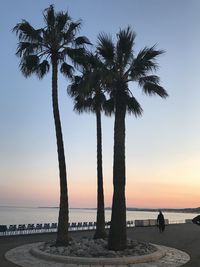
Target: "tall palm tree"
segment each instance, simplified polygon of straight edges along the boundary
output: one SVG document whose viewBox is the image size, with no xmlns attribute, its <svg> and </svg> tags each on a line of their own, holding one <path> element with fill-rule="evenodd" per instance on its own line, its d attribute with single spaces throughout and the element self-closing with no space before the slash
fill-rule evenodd
<svg viewBox="0 0 200 267">
<path fill-rule="evenodd" d="M 148 95 L 157 95 L 165 99 L 168 95 L 166 91 L 159 83 L 159 77 L 151 73 L 156 70 L 158 66 L 156 62 L 157 57 L 164 52 L 160 50 L 156 50 L 155 46 L 148 48 L 146 47 L 140 51 L 137 55 L 134 55 L 134 44 L 135 34 L 128 26 L 125 30 L 120 30 L 117 36 L 116 45 L 112 40 L 111 36 L 104 34 L 99 34 L 97 50 L 102 60 L 107 68 L 107 86 L 108 90 L 114 99 L 115 112 L 114 133 L 114 152 L 113 175 L 113 183 L 114 189 L 113 193 L 112 208 L 111 225 L 109 233 L 108 245 L 109 249 L 116 250 L 121 250 L 125 249 L 127 240 L 126 233 L 126 212 L 125 189 L 126 176 L 125 171 L 125 118 L 127 112 L 136 116 L 136 117 L 142 115 L 142 109 L 131 91 L 129 84 L 131 82 L 136 82 L 141 87 L 143 92 Z"/>
<path fill-rule="evenodd" d="M 20 57 L 20 70 L 25 77 L 29 77 L 30 75 L 35 74 L 41 79 L 47 74 L 50 69 L 50 65 L 52 68 L 52 97 L 53 113 L 55 126 L 59 167 L 60 185 L 60 205 L 58 223 L 58 230 L 57 234 L 56 245 L 68 245 L 68 198 L 67 179 L 65 159 L 64 148 L 58 102 L 58 66 L 61 66 L 60 71 L 67 77 L 72 77 L 74 69 L 70 64 L 66 63 L 66 59 L 69 59 L 75 62 L 77 57 L 84 52 L 84 44 L 89 43 L 87 38 L 82 36 L 76 37 L 77 33 L 81 25 L 81 21 L 73 22 L 68 13 L 60 12 L 56 13 L 52 4 L 46 9 L 44 10 L 43 15 L 45 25 L 43 28 L 35 29 L 28 21 L 24 20 L 16 25 L 13 30 L 17 35 L 19 40 L 16 55 Z"/>
<path fill-rule="evenodd" d="M 96 230 L 94 236 L 95 239 L 100 238 L 106 238 L 105 225 L 105 219 L 104 200 L 103 177 L 102 154 L 102 136 L 101 117 L 101 113 L 104 108 L 104 106 L 106 99 L 102 85 L 101 78 L 102 75 L 101 68 L 102 65 L 97 56 L 92 54 L 93 53 L 88 53 L 84 60 L 82 60 L 82 72 L 81 76 L 75 76 L 72 80 L 72 84 L 68 88 L 68 94 L 74 98 L 74 110 L 79 113 L 86 112 L 93 112 L 96 116 L 97 143 L 97 209 Z"/>
</svg>

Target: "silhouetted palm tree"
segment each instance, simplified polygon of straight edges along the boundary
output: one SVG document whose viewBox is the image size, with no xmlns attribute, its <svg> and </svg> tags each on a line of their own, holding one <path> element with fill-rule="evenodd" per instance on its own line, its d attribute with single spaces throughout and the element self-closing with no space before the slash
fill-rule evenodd
<svg viewBox="0 0 200 267">
<path fill-rule="evenodd" d="M 97 56 L 93 55 L 92 53 L 88 53 L 88 54 L 82 62 L 82 76 L 75 76 L 72 83 L 68 88 L 68 94 L 74 98 L 74 110 L 79 113 L 86 112 L 90 112 L 95 113 L 96 117 L 97 137 L 97 211 L 96 230 L 94 236 L 95 239 L 100 238 L 106 238 L 105 225 L 104 197 L 103 180 L 102 153 L 102 136 L 101 117 L 101 113 L 104 108 L 104 105 L 106 101 L 106 96 L 105 98 L 102 82 L 102 76 L 101 67 L 102 65 Z"/>
<path fill-rule="evenodd" d="M 126 246 L 127 237 L 126 236 L 126 212 L 125 189 L 126 176 L 125 171 L 125 121 L 126 113 L 134 114 L 136 117 L 142 115 L 142 108 L 133 95 L 129 86 L 129 82 L 136 82 L 142 89 L 145 94 L 150 95 L 157 95 L 165 99 L 168 95 L 164 88 L 159 85 L 159 77 L 150 73 L 156 70 L 158 66 L 156 62 L 157 57 L 164 52 L 160 50 L 156 50 L 155 46 L 150 48 L 144 47 L 135 57 L 133 48 L 134 46 L 135 33 L 128 26 L 127 29 L 120 30 L 117 36 L 117 41 L 115 45 L 113 42 L 111 36 L 104 34 L 99 34 L 98 41 L 97 51 L 107 68 L 107 74 L 105 77 L 107 80 L 107 86 L 108 90 L 114 99 L 115 112 L 114 135 L 114 152 L 113 175 L 113 184 L 114 188 L 112 204 L 112 208 L 111 225 L 109 233 L 108 248 L 114 250 L 123 250 Z"/>
<path fill-rule="evenodd" d="M 80 21 L 73 22 L 68 13 L 60 12 L 56 13 L 52 4 L 46 9 L 44 10 L 43 15 L 45 25 L 43 28 L 35 29 L 28 21 L 24 20 L 16 25 L 13 30 L 18 35 L 19 42 L 16 54 L 21 58 L 20 65 L 21 71 L 25 77 L 35 74 L 41 79 L 47 74 L 51 65 L 52 69 L 52 101 L 56 135 L 59 167 L 60 183 L 60 205 L 58 223 L 58 230 L 57 234 L 56 245 L 68 245 L 68 200 L 67 179 L 64 149 L 58 102 L 58 66 L 61 65 L 60 71 L 67 77 L 72 77 L 73 72 L 74 70 L 72 66 L 66 63 L 67 58 L 71 60 L 71 62 L 75 62 L 77 57 L 84 52 L 84 44 L 89 43 L 88 39 L 85 37 L 76 37 L 77 32 L 80 28 L 81 24 Z"/>
</svg>

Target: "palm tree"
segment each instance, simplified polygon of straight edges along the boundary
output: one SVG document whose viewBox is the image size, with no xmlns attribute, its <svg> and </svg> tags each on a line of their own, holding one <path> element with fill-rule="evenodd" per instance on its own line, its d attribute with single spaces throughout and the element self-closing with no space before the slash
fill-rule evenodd
<svg viewBox="0 0 200 267">
<path fill-rule="evenodd" d="M 101 79 L 102 74 L 101 71 L 101 65 L 102 65 L 97 56 L 92 54 L 93 53 L 89 53 L 82 62 L 82 72 L 81 76 L 74 76 L 72 83 L 68 88 L 68 94 L 74 98 L 74 110 L 79 113 L 86 112 L 90 112 L 95 113 L 96 117 L 97 141 L 97 211 L 96 230 L 94 236 L 95 239 L 100 238 L 106 238 L 105 225 L 104 197 L 103 180 L 102 153 L 102 136 L 101 117 L 101 113 L 104 107 L 106 100 L 103 89 Z"/>
<path fill-rule="evenodd" d="M 103 33 L 99 35 L 97 50 L 100 57 L 107 68 L 107 74 L 105 77 L 107 80 L 107 88 L 114 100 L 115 111 L 114 134 L 114 152 L 113 175 L 113 183 L 114 189 L 113 193 L 112 208 L 111 225 L 109 233 L 108 246 L 110 250 L 122 250 L 126 248 L 126 243 L 127 239 L 126 234 L 126 212 L 125 189 L 126 176 L 125 171 L 125 118 L 127 112 L 136 116 L 140 116 L 142 113 L 142 108 L 131 91 L 129 85 L 130 82 L 136 82 L 141 87 L 143 92 L 148 95 L 157 95 L 165 99 L 168 95 L 164 88 L 160 86 L 158 76 L 152 74 L 152 71 L 156 70 L 158 66 L 156 62 L 157 57 L 164 52 L 160 50 L 156 50 L 155 46 L 148 48 L 146 47 L 140 51 L 137 55 L 134 55 L 134 44 L 135 34 L 128 26 L 125 30 L 120 30 L 117 36 L 116 45 L 112 40 L 111 36 Z"/>
<path fill-rule="evenodd" d="M 30 75 L 35 74 L 41 79 L 47 74 L 50 69 L 50 65 L 52 68 L 52 100 L 54 121 L 56 134 L 59 170 L 60 182 L 60 205 L 58 223 L 58 229 L 56 243 L 57 246 L 64 245 L 68 245 L 68 200 L 67 177 L 65 159 L 64 148 L 58 102 L 58 66 L 61 65 L 60 71 L 67 77 L 72 77 L 74 69 L 70 64 L 66 63 L 66 59 L 70 59 L 75 62 L 78 57 L 78 55 L 84 53 L 84 44 L 89 43 L 88 39 L 85 37 L 76 37 L 77 31 L 80 29 L 81 21 L 73 22 L 68 13 L 60 12 L 56 13 L 52 4 L 46 9 L 44 10 L 43 15 L 45 25 L 43 28 L 35 29 L 28 21 L 24 20 L 16 25 L 13 30 L 17 35 L 19 40 L 16 55 L 20 57 L 20 70 L 25 77 L 29 77 Z"/>
</svg>

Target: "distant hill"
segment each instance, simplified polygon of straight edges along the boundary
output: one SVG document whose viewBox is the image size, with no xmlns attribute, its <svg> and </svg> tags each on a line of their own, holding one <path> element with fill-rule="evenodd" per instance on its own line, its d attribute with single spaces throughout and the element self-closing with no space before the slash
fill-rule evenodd
<svg viewBox="0 0 200 267">
<path fill-rule="evenodd" d="M 155 212 L 159 212 L 157 211 L 162 210 L 164 212 L 173 212 L 190 213 L 200 213 L 200 207 L 194 208 L 184 208 L 180 209 L 164 208 L 139 208 L 133 207 L 129 207 L 128 206 L 127 211 L 140 211 Z M 71 207 L 71 209 L 78 209 L 76 210 L 81 209 L 79 210 L 83 209 L 96 210 L 96 208 L 75 208 Z M 56 208 L 56 209 L 60 207 L 37 207 L 40 208 Z M 111 210 L 111 207 L 106 207 L 105 210 Z"/>
<path fill-rule="evenodd" d="M 174 212 L 189 213 L 200 213 L 200 207 L 196 207 L 198 208 L 186 208 L 180 209 L 164 208 L 156 208 L 158 209 L 152 208 L 154 209 L 148 208 L 127 208 L 127 211 L 142 211 L 157 212 L 158 210 L 162 210 L 164 212 Z"/>
</svg>

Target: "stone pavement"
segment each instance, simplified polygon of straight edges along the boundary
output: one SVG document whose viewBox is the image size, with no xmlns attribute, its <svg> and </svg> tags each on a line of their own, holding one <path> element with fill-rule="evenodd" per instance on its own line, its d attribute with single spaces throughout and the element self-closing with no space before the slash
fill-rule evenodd
<svg viewBox="0 0 200 267">
<path fill-rule="evenodd" d="M 158 260 L 153 260 L 147 263 L 141 263 L 118 265 L 111 264 L 115 259 L 111 259 L 110 266 L 102 263 L 97 265 L 90 264 L 90 259 L 88 259 L 88 263 L 83 264 L 79 263 L 73 264 L 68 263 L 56 262 L 56 258 L 59 256 L 53 256 L 53 260 L 47 257 L 47 253 L 44 253 L 45 257 L 41 258 L 34 256 L 30 253 L 31 249 L 37 248 L 40 243 L 34 243 L 32 244 L 28 244 L 9 250 L 5 255 L 6 259 L 20 266 L 25 267 L 82 267 L 80 266 L 89 267 L 98 267 L 96 266 L 103 267 L 176 267 L 181 266 L 190 260 L 189 255 L 179 250 L 163 246 L 157 246 L 162 253 L 161 254 L 165 256 Z M 134 258 L 138 259 L 138 257 L 136 256 L 130 258 Z M 140 256 L 141 261 L 142 256 Z M 152 255 L 152 259 L 154 258 Z M 70 257 L 65 257 L 68 258 Z"/>
<path fill-rule="evenodd" d="M 128 238 L 135 239 L 142 242 L 148 242 L 161 245 L 175 248 L 183 251 L 190 255 L 190 261 L 185 264 L 184 267 L 200 267 L 200 254 L 199 250 L 200 238 L 200 226 L 192 224 L 177 224 L 173 225 L 166 226 L 166 231 L 161 235 L 156 227 L 143 227 L 127 228 L 127 234 Z M 24 236 L 20 236 L 0 237 L 0 267 L 17 267 L 17 265 L 6 260 L 4 254 L 9 250 L 18 246 L 30 243 L 37 242 L 47 242 L 55 240 L 55 232 L 50 234 L 39 234 Z M 93 237 L 93 231 L 83 231 L 81 232 L 74 232 L 70 233 L 71 237 L 78 239 L 79 238 L 84 236 L 87 237 Z M 150 267 L 155 267 L 154 265 Z"/>
</svg>

